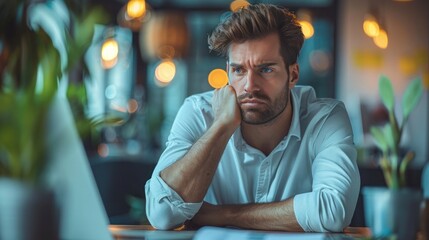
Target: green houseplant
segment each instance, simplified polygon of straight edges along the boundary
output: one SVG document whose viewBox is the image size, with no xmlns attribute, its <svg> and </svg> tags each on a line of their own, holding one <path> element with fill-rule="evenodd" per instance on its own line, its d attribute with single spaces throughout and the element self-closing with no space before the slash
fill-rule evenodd
<svg viewBox="0 0 429 240">
<path fill-rule="evenodd" d="M 102 19 L 103 11 L 98 8 L 87 10 L 77 1 L 64 1 L 68 16 L 62 16 L 61 13 L 55 13 L 57 9 L 49 7 L 54 1 L 34 1 L 21 0 L 17 1 L 1 1 L 0 6 L 0 130 L 0 176 L 21 180 L 29 184 L 36 184 L 45 164 L 43 141 L 40 141 L 45 131 L 44 124 L 47 112 L 58 88 L 58 82 L 63 79 L 79 65 L 83 63 L 83 56 L 92 39 L 94 24 Z M 32 23 L 28 13 L 39 5 L 45 5 L 43 9 L 53 15 L 50 20 L 63 20 L 63 43 L 65 52 L 61 53 L 53 41 L 52 37 L 40 22 Z"/>
<path fill-rule="evenodd" d="M 68 0 L 62 1 L 26 0 L 0 1 L 0 162 L 0 219 L 16 219 L 12 221 L 0 221 L 0 239 L 58 239 L 58 225 L 53 194 L 41 184 L 44 170 L 48 163 L 46 155 L 49 146 L 45 144 L 44 137 L 48 129 L 46 125 L 48 113 L 58 93 L 58 84 L 62 81 L 82 63 L 83 56 L 92 39 L 94 24 L 102 19 L 103 11 L 98 8 L 85 8 L 85 1 Z M 19 224 L 30 224 L 23 230 Z"/>
<path fill-rule="evenodd" d="M 373 126 L 370 130 L 375 143 L 382 153 L 380 161 L 380 165 L 382 169 L 387 186 L 392 189 L 397 189 L 406 186 L 406 177 L 405 172 L 409 163 L 414 157 L 413 151 L 409 151 L 403 156 L 401 156 L 400 145 L 404 129 L 410 115 L 422 97 L 423 89 L 422 83 L 420 79 L 415 79 L 409 84 L 404 93 L 402 100 L 402 122 L 399 122 L 395 111 L 395 98 L 393 88 L 390 79 L 385 76 L 381 76 L 379 82 L 379 93 L 383 104 L 387 110 L 389 115 L 389 122 L 383 126 L 379 127 Z"/>
<path fill-rule="evenodd" d="M 419 227 L 419 217 L 420 205 L 422 198 L 420 190 L 408 188 L 406 184 L 406 170 L 410 162 L 414 157 L 414 152 L 410 150 L 403 155 L 400 146 L 405 126 L 411 113 L 415 108 L 421 99 L 423 92 L 423 88 L 422 81 L 418 78 L 411 81 L 405 90 L 402 99 L 402 121 L 400 122 L 395 111 L 395 97 L 392 85 L 390 79 L 385 76 L 381 76 L 379 80 L 379 92 L 381 100 L 388 112 L 389 116 L 389 122 L 382 126 L 373 126 L 370 130 L 375 143 L 381 153 L 380 162 L 380 166 L 386 182 L 387 188 L 379 187 L 364 187 L 363 190 L 365 217 L 366 224 L 372 229 L 373 234 L 377 237 L 395 236 L 399 239 L 415 239 L 417 231 Z"/>
</svg>

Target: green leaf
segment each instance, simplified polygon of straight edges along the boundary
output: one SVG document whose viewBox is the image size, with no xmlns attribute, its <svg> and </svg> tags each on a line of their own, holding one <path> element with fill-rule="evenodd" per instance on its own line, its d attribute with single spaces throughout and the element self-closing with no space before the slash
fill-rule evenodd
<svg viewBox="0 0 429 240">
<path fill-rule="evenodd" d="M 383 133 L 382 128 L 378 127 L 371 127 L 370 130 L 372 136 L 377 147 L 381 149 L 383 153 L 387 152 L 387 148 L 388 148 L 387 142 Z"/>
<path fill-rule="evenodd" d="M 399 127 L 398 122 L 395 116 L 394 112 L 390 112 L 389 115 L 390 128 L 392 136 L 392 140 L 393 142 L 398 144 L 399 146 L 401 135 L 401 131 Z"/>
<path fill-rule="evenodd" d="M 423 93 L 423 88 L 422 81 L 418 78 L 416 78 L 410 83 L 406 89 L 402 99 L 403 117 L 405 120 L 408 119 L 409 114 L 412 112 L 421 98 Z"/>
<path fill-rule="evenodd" d="M 394 105 L 395 101 L 394 97 L 394 93 L 392 85 L 390 79 L 383 75 L 381 75 L 379 81 L 379 92 L 382 102 L 389 112 L 393 112 L 394 110 Z"/>
<path fill-rule="evenodd" d="M 392 127 L 390 124 L 386 124 L 382 129 L 382 132 L 386 141 L 387 147 L 389 149 L 395 149 L 395 139 Z"/>
<path fill-rule="evenodd" d="M 401 187 L 405 187 L 406 185 L 406 170 L 408 166 L 409 162 L 410 162 L 414 159 L 415 155 L 414 152 L 410 151 L 404 156 L 404 157 L 401 162 L 400 167 L 400 172 L 399 170 L 400 176 L 400 185 Z"/>
</svg>

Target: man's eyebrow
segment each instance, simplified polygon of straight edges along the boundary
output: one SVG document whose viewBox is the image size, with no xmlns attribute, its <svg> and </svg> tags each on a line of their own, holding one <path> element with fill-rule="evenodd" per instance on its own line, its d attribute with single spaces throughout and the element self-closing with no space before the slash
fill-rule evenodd
<svg viewBox="0 0 429 240">
<path fill-rule="evenodd" d="M 234 63 L 230 63 L 228 64 L 232 67 L 240 67 L 243 65 L 235 63 Z"/>
<path fill-rule="evenodd" d="M 268 63 L 263 63 L 256 66 L 259 68 L 268 67 L 271 66 L 279 64 L 274 62 L 270 62 Z"/>
<path fill-rule="evenodd" d="M 267 63 L 263 63 L 256 66 L 257 68 L 270 67 L 268 66 L 278 65 L 278 63 L 273 62 L 269 62 Z M 243 65 L 236 63 L 230 63 L 228 64 L 232 67 L 240 67 Z"/>
</svg>

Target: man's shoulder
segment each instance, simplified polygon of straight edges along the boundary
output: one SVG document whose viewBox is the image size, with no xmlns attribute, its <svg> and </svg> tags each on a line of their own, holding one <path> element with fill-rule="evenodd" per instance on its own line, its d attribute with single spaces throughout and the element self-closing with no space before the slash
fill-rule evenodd
<svg viewBox="0 0 429 240">
<path fill-rule="evenodd" d="M 213 91 L 207 91 L 205 92 L 199 93 L 188 96 L 185 100 L 185 105 L 192 106 L 192 108 L 198 112 L 202 111 L 207 113 L 211 113 L 212 109 L 211 104 L 213 95 Z"/>
<path fill-rule="evenodd" d="M 208 91 L 191 95 L 186 98 L 186 101 L 190 101 L 197 104 L 203 104 L 203 105 L 207 104 L 211 105 L 211 103 L 213 95 L 213 91 L 211 90 L 212 91 Z"/>
<path fill-rule="evenodd" d="M 342 101 L 336 99 L 330 98 L 318 98 L 313 87 L 309 86 L 297 86 L 293 88 L 295 99 L 298 102 L 301 113 L 304 112 L 308 115 L 313 116 L 317 115 L 320 116 L 327 115 L 331 112 L 336 108 L 340 108 L 344 109 L 344 105 Z"/>
</svg>

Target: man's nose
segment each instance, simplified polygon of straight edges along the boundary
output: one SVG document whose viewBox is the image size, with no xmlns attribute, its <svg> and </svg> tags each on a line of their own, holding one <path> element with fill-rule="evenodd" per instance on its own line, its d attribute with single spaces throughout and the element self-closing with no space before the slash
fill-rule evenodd
<svg viewBox="0 0 429 240">
<path fill-rule="evenodd" d="M 244 89 L 246 92 L 250 92 L 259 91 L 258 74 L 253 71 L 248 71 L 247 73 L 245 86 Z"/>
</svg>

